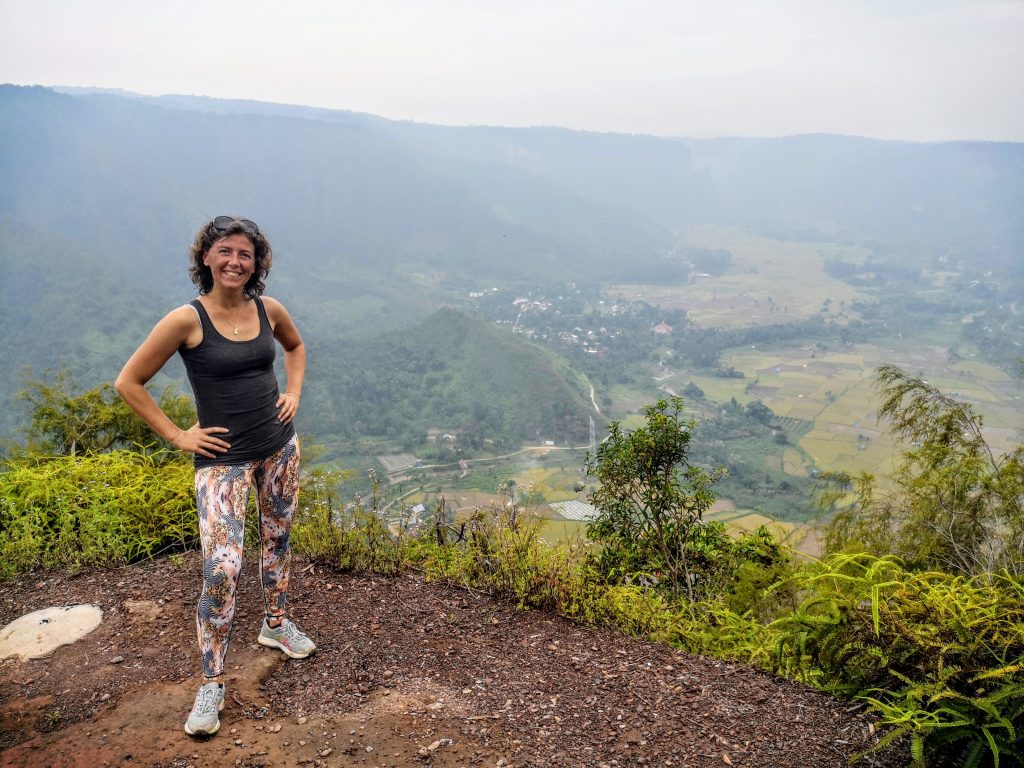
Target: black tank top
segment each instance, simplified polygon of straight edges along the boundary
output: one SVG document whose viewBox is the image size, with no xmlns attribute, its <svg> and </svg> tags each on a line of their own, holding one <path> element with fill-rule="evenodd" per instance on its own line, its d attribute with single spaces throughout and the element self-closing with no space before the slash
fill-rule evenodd
<svg viewBox="0 0 1024 768">
<path fill-rule="evenodd" d="M 199 315 L 203 333 L 202 341 L 194 348 L 179 348 L 195 398 L 200 427 L 225 426 L 230 432 L 216 434 L 232 445 L 228 451 L 211 458 L 195 455 L 195 466 L 234 465 L 266 458 L 282 448 L 294 434 L 293 425 L 279 422 L 277 404 L 279 391 L 273 367 L 277 347 L 261 298 L 255 299 L 259 317 L 260 331 L 256 338 L 248 341 L 230 341 L 217 331 L 199 299 L 190 302 Z"/>
</svg>

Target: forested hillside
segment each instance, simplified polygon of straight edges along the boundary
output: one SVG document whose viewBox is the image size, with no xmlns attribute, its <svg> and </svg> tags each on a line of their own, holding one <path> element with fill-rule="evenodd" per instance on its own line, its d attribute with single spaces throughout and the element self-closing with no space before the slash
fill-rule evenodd
<svg viewBox="0 0 1024 768">
<path fill-rule="evenodd" d="M 582 382 L 566 365 L 549 352 L 527 343 L 485 320 L 447 309 L 438 311 L 413 329 L 368 340 L 326 342 L 313 348 L 320 374 L 310 386 L 319 403 L 316 427 L 323 439 L 365 440 L 369 449 L 378 441 L 397 441 L 410 450 L 427 442 L 426 433 L 433 428 L 439 449 L 445 432 L 459 434 L 460 447 L 510 449 L 522 442 L 586 443 L 589 432 L 589 415 L 595 416 Z M 448 461 L 457 455 L 449 448 Z"/>
<path fill-rule="evenodd" d="M 507 174 L 489 197 L 459 181 L 435 174 L 390 136 L 365 126 L 287 117 L 219 115 L 168 109 L 114 96 L 71 97 L 42 88 L 0 88 L 0 270 L 5 298 L 0 317 L 14 338 L 0 380 L 5 402 L 0 430 L 10 435 L 21 413 L 13 399 L 22 369 L 68 368 L 84 386 L 112 379 L 128 354 L 163 313 L 194 295 L 186 274 L 186 252 L 195 228 L 213 212 L 236 211 L 259 221 L 272 238 L 276 258 L 268 292 L 286 302 L 313 348 L 332 348 L 340 339 L 411 326 L 456 294 L 491 283 L 620 275 L 624 264 L 657 260 L 673 239 L 665 229 L 637 214 L 613 209 L 523 175 Z M 306 402 L 329 410 L 340 394 L 325 378 L 321 395 Z M 552 391 L 530 396 L 541 403 L 558 403 L 560 383 L 552 379 Z"/>
<path fill-rule="evenodd" d="M 775 138 L 731 138 L 697 139 L 597 133 L 552 128 L 454 127 L 392 121 L 367 114 L 290 105 L 184 96 L 140 97 L 121 92 L 121 96 L 178 109 L 224 114 L 288 116 L 365 127 L 394 138 L 416 156 L 432 158 L 441 175 L 455 174 L 465 161 L 484 174 L 478 187 L 486 196 L 490 179 L 500 167 L 540 178 L 586 198 L 641 214 L 674 231 L 686 225 L 711 222 L 742 226 L 795 239 L 834 240 L 868 243 L 884 249 L 888 257 L 946 255 L 988 261 L 993 267 L 1016 268 L 1022 261 L 1011 257 L 1024 246 L 1024 145 L 1006 142 L 912 143 L 833 135 L 803 135 Z M 81 94 L 89 89 L 66 89 Z"/>
</svg>

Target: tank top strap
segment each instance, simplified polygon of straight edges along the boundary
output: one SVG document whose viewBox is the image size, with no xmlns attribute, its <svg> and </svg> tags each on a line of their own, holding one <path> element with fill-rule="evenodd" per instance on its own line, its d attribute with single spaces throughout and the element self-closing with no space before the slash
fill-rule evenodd
<svg viewBox="0 0 1024 768">
<path fill-rule="evenodd" d="M 215 330 L 211 320 L 205 308 L 198 298 L 191 301 L 189 304 L 195 308 L 199 317 L 201 326 L 204 332 L 204 340 L 207 338 L 211 329 Z"/>
<path fill-rule="evenodd" d="M 268 316 L 267 316 L 264 304 L 260 297 L 257 296 L 253 299 L 256 304 L 260 321 L 260 334 L 262 335 L 265 331 L 272 332 L 272 330 Z"/>
</svg>

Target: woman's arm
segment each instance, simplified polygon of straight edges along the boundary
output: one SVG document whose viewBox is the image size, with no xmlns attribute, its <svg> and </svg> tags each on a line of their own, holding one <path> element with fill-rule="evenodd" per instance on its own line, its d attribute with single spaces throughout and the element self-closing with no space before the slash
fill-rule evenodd
<svg viewBox="0 0 1024 768">
<path fill-rule="evenodd" d="M 222 453 L 228 450 L 230 444 L 213 435 L 229 431 L 222 427 L 201 428 L 196 424 L 186 430 L 180 428 L 162 411 L 145 386 L 196 329 L 195 311 L 191 307 L 185 306 L 172 311 L 157 323 L 149 336 L 127 361 L 114 384 L 115 388 L 131 409 L 158 434 L 177 449 L 213 458 L 211 451 Z"/>
<path fill-rule="evenodd" d="M 290 315 L 281 303 L 269 297 L 262 297 L 273 328 L 274 336 L 282 345 L 284 352 L 284 363 L 286 378 L 286 385 L 277 402 L 281 422 L 287 424 L 294 419 L 300 403 L 307 358 L 304 343 Z"/>
</svg>

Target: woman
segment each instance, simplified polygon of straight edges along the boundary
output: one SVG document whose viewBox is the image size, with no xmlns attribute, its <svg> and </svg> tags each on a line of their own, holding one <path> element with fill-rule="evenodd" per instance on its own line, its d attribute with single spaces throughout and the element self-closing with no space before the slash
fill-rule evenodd
<svg viewBox="0 0 1024 768">
<path fill-rule="evenodd" d="M 299 453 L 293 423 L 300 401 L 306 361 L 304 344 L 288 312 L 277 300 L 261 296 L 272 259 L 271 245 L 253 221 L 220 215 L 199 229 L 190 252 L 190 276 L 199 289 L 199 298 L 167 314 L 126 363 L 114 386 L 134 411 L 175 448 L 195 454 L 197 504 L 204 561 L 204 582 L 197 612 L 197 626 L 204 678 L 184 728 L 189 735 L 215 734 L 224 702 L 224 665 L 235 605 L 234 596 L 241 564 L 245 514 L 250 485 L 257 485 L 261 539 L 261 573 L 266 616 L 257 642 L 280 649 L 291 658 L 306 658 L 316 646 L 284 615 L 290 563 L 289 533 L 298 495 Z M 196 401 L 199 422 L 182 430 L 165 415 L 144 386 L 176 351 L 183 358 Z M 280 394 L 274 372 L 275 338 L 283 348 L 287 387 Z"/>
</svg>

